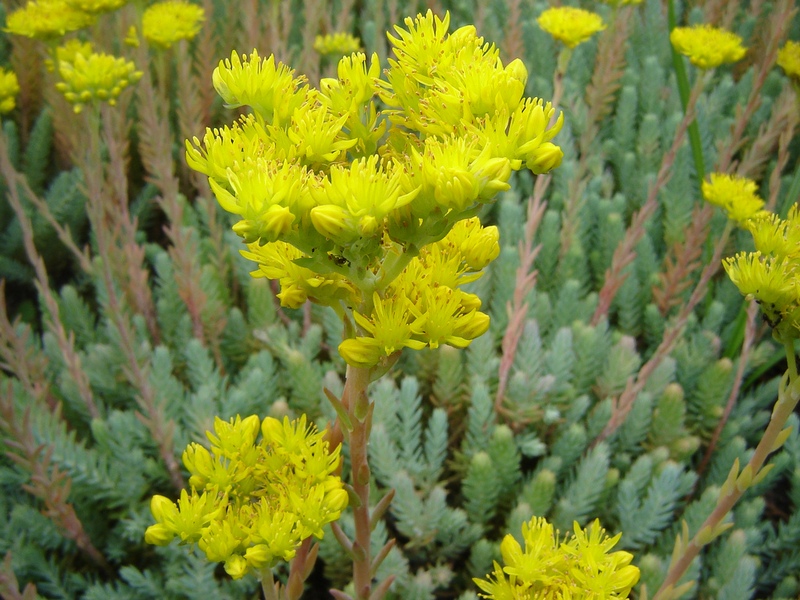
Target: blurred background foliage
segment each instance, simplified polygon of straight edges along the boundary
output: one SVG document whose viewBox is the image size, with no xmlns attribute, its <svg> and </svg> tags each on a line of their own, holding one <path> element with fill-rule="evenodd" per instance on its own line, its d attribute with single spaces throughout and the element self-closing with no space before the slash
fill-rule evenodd
<svg viewBox="0 0 800 600">
<path fill-rule="evenodd" d="M 421 10 L 451 11 L 453 28 L 471 22 L 506 60 L 521 56 L 529 70 L 526 95 L 552 99 L 558 47 L 534 22 L 548 3 L 519 0 L 435 2 L 203 1 L 207 18 L 199 36 L 165 51 L 122 43 L 143 8 L 133 2 L 73 36 L 134 61 L 145 77 L 103 111 L 103 161 L 82 161 L 87 122 L 53 88 L 57 77 L 46 69 L 47 44 L 0 33 L 0 63 L 17 71 L 21 89 L 17 109 L 4 117 L 0 165 L 0 449 L 0 593 L 4 598 L 165 599 L 257 597 L 256 579 L 233 580 L 184 546 L 147 547 L 143 540 L 153 493 L 175 497 L 184 477 L 179 455 L 189 441 L 202 441 L 215 416 L 308 414 L 321 425 L 335 417 L 322 389 L 341 392 L 344 364 L 335 351 L 342 337 L 340 321 L 329 308 L 281 309 L 269 281 L 250 279 L 239 241 L 204 180 L 185 166 L 183 140 L 232 119 L 211 86 L 211 70 L 232 51 L 272 53 L 315 81 L 334 72 L 336 58 L 318 56 L 311 44 L 317 34 L 349 31 L 386 63 L 386 29 Z M 370 390 L 376 405 L 370 453 L 377 488 L 397 493 L 373 540 L 377 549 L 391 536 L 399 541 L 380 569 L 397 577 L 389 596 L 400 599 L 477 598 L 471 579 L 489 573 L 501 538 L 535 515 L 545 516 L 563 531 L 599 518 L 643 571 L 636 593 L 658 589 L 683 519 L 693 534 L 711 510 L 734 459 L 747 460 L 767 421 L 783 368 L 783 351 L 711 258 L 726 219 L 702 205 L 690 144 L 675 134 L 683 114 L 673 69 L 665 4 L 649 0 L 638 6 L 615 8 L 584 1 L 610 28 L 574 50 L 562 87 L 564 164 L 534 187 L 530 174 L 517 174 L 510 190 L 480 216 L 501 229 L 501 255 L 472 287 L 492 316 L 491 330 L 468 348 L 409 353 Z M 732 3 L 710 0 L 677 6 L 680 23 L 719 23 L 742 35 L 750 50 L 742 63 L 716 71 L 697 103 L 697 119 L 706 166 L 755 178 L 768 205 L 783 216 L 796 199 L 788 193 L 798 169 L 798 99 L 788 80 L 774 65 L 776 48 L 787 39 L 800 39 L 800 24 L 789 1 Z M 731 516 L 732 527 L 696 560 L 685 579 L 697 582 L 687 598 L 796 598 L 800 590 L 800 439 L 796 426 L 767 477 L 748 492 Z M 332 535 L 325 536 L 306 597 L 323 598 L 331 585 L 345 589 L 351 568 Z M 736 233 L 723 254 L 750 247 L 747 235 Z M 521 280 L 535 269 L 535 287 Z"/>
</svg>

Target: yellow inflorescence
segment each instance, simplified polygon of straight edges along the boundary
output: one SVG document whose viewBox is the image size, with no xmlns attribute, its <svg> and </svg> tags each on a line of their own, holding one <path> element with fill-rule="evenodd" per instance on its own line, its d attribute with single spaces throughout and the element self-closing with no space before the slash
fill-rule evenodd
<svg viewBox="0 0 800 600">
<path fill-rule="evenodd" d="M 494 563 L 494 572 L 485 580 L 473 579 L 483 592 L 482 597 L 497 600 L 568 600 L 626 599 L 639 578 L 639 569 L 631 565 L 632 555 L 623 551 L 609 552 L 620 539 L 620 534 L 609 539 L 596 519 L 587 532 L 574 523 L 574 535 L 560 539 L 559 533 L 544 518 L 534 518 L 522 526 L 524 550 L 512 535 L 507 535 L 501 543 L 501 552 L 505 566 Z"/>
<path fill-rule="evenodd" d="M 13 72 L 0 67 L 0 114 L 8 113 L 16 107 L 16 96 L 20 90 L 17 75 Z"/>
<path fill-rule="evenodd" d="M 537 21 L 540 27 L 560 42 L 564 43 L 567 47 L 572 48 L 589 39 L 596 33 L 605 29 L 605 25 L 600 15 L 589 11 L 577 8 L 564 6 L 565 7 L 551 7 L 542 12 Z"/>
<path fill-rule="evenodd" d="M 336 55 L 341 56 L 348 55 L 361 50 L 361 42 L 359 38 L 348 33 L 342 32 L 338 32 L 333 34 L 321 35 L 316 36 L 313 46 L 314 50 L 323 55 Z"/>
<path fill-rule="evenodd" d="M 94 17 L 88 13 L 73 7 L 65 0 L 30 0 L 25 6 L 9 14 L 6 21 L 6 31 L 13 34 L 39 39 L 48 40 L 60 37 L 69 32 L 78 30 L 89 26 L 94 23 Z"/>
<path fill-rule="evenodd" d="M 723 261 L 726 272 L 743 295 L 755 299 L 779 339 L 792 339 L 800 337 L 800 215 L 797 207 L 793 205 L 785 219 L 764 211 L 744 223 L 752 235 L 756 252 L 742 252 Z"/>
<path fill-rule="evenodd" d="M 738 35 L 723 29 L 704 24 L 691 27 L 677 27 L 670 33 L 670 41 L 677 52 L 688 57 L 691 63 L 702 69 L 716 68 L 722 64 L 739 61 L 745 54 L 747 49 L 742 45 L 742 40 Z"/>
<path fill-rule="evenodd" d="M 704 199 L 710 203 L 721 207 L 726 211 L 730 219 L 741 225 L 750 219 L 766 214 L 763 208 L 765 203 L 758 195 L 755 181 L 740 176 L 717 173 L 712 173 L 709 181 L 703 181 L 701 188 Z"/>
<path fill-rule="evenodd" d="M 54 72 L 59 64 L 62 62 L 74 63 L 77 54 L 82 54 L 85 58 L 92 54 L 93 50 L 93 44 L 89 41 L 82 41 L 76 38 L 72 38 L 60 46 L 55 49 L 55 60 L 49 58 L 45 60 L 45 65 L 48 71 Z"/>
<path fill-rule="evenodd" d="M 176 537 L 184 544 L 197 544 L 211 562 L 224 562 L 225 570 L 237 580 L 251 571 L 257 571 L 291 559 L 302 541 L 311 536 L 323 538 L 323 526 L 337 519 L 349 501 L 339 476 L 334 475 L 340 464 L 340 446 L 331 452 L 321 432 L 308 425 L 304 415 L 298 420 L 266 418 L 260 425 L 258 416 L 215 421 L 214 433 L 207 432 L 211 450 L 195 442 L 189 445 L 183 455 L 183 463 L 191 474 L 191 491 L 183 490 L 176 503 L 162 496 L 153 496 L 151 510 L 156 521 L 145 533 L 145 540 L 150 544 L 167 545 Z M 263 437 L 257 441 L 259 429 Z"/>
<path fill-rule="evenodd" d="M 125 88 L 139 80 L 142 75 L 130 61 L 102 53 L 92 53 L 87 56 L 79 52 L 74 55 L 72 60 L 61 60 L 58 67 L 61 80 L 55 86 L 73 106 L 76 113 L 80 113 L 85 105 L 94 102 L 108 102 L 112 105 L 116 104 L 116 99 Z"/>
<path fill-rule="evenodd" d="M 473 277 L 497 251 L 497 236 L 472 219 L 479 207 L 509 188 L 511 173 L 524 167 L 541 174 L 561 164 L 562 152 L 552 141 L 563 121 L 550 104 L 524 95 L 528 72 L 519 59 L 503 65 L 497 48 L 481 39 L 471 25 L 449 34 L 449 14 L 441 19 L 430 12 L 407 20 L 388 37 L 395 53 L 383 75 L 377 57 L 356 52 L 339 60 L 336 78 L 323 78 L 318 89 L 272 56 L 230 54 L 212 74 L 215 88 L 229 107 L 251 106 L 253 113 L 230 126 L 206 131 L 204 138 L 187 142 L 187 162 L 206 176 L 222 208 L 240 217 L 233 230 L 249 245 L 245 255 L 260 265 L 254 275 L 280 280 L 282 305 L 295 308 L 308 300 L 333 307 L 352 326 L 341 351 L 350 365 L 371 366 L 405 347 L 435 346 L 445 343 L 463 347 L 488 327 L 488 317 L 478 311 L 477 298 L 459 291 L 457 283 Z M 431 270 L 446 274 L 453 283 L 436 289 Z M 460 246 L 444 240 L 460 231 Z"/>
<path fill-rule="evenodd" d="M 793 81 L 800 83 L 800 42 L 794 41 L 789 41 L 778 51 L 777 63 Z"/>
<path fill-rule="evenodd" d="M 164 49 L 168 48 L 180 40 L 191 40 L 198 34 L 205 18 L 204 8 L 184 0 L 168 0 L 153 4 L 145 10 L 142 19 L 142 33 L 144 37 L 151 45 Z"/>
</svg>

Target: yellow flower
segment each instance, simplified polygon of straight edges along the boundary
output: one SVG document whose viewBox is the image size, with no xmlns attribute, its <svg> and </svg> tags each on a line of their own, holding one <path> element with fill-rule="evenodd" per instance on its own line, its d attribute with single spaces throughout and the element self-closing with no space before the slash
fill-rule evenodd
<svg viewBox="0 0 800 600">
<path fill-rule="evenodd" d="M 390 356 L 405 347 L 420 349 L 426 347 L 424 342 L 414 339 L 414 335 L 419 333 L 412 310 L 412 305 L 406 296 L 402 294 L 384 299 L 375 293 L 373 299 L 373 313 L 368 317 L 355 311 L 354 317 L 358 326 L 370 336 L 360 336 L 344 340 L 339 347 L 339 352 L 348 364 L 360 367 L 375 366 L 381 358 Z"/>
<path fill-rule="evenodd" d="M 335 475 L 340 463 L 340 448 L 331 451 L 324 435 L 306 421 L 305 415 L 294 421 L 266 418 L 262 424 L 256 415 L 242 419 L 238 415 L 229 421 L 215 419 L 214 432 L 206 432 L 212 448 L 210 452 L 198 444 L 191 443 L 184 454 L 184 463 L 190 473 L 191 492 L 182 490 L 177 504 L 162 496 L 155 496 L 151 501 L 151 511 L 156 523 L 146 530 L 145 539 L 149 544 L 166 545 L 176 536 L 184 543 L 196 544 L 210 562 L 223 562 L 227 573 L 237 580 L 251 571 L 272 567 L 276 562 L 290 560 L 303 540 L 310 536 L 323 537 L 323 526 L 339 518 L 348 503 L 348 496 L 339 477 Z M 264 436 L 257 440 L 260 430 Z"/>
<path fill-rule="evenodd" d="M 146 9 L 142 18 L 142 32 L 145 39 L 153 46 L 164 49 L 169 48 L 179 40 L 192 40 L 200 30 L 205 17 L 204 10 L 199 6 L 184 0 L 168 0 L 153 4 Z"/>
<path fill-rule="evenodd" d="M 716 68 L 722 64 L 739 61 L 745 54 L 747 49 L 742 45 L 742 38 L 730 31 L 704 24 L 690 27 L 677 27 L 670 33 L 670 41 L 677 52 L 688 57 L 691 63 L 702 69 Z"/>
<path fill-rule="evenodd" d="M 249 57 L 245 55 L 240 56 L 234 51 L 229 59 L 222 60 L 212 74 L 213 85 L 228 107 L 250 106 L 265 122 L 278 126 L 285 124 L 295 111 L 306 99 L 308 87 L 303 85 L 306 80 L 303 76 L 295 78 L 294 71 L 282 63 L 276 63 L 273 54 L 262 60 L 255 49 Z"/>
<path fill-rule="evenodd" d="M 782 219 L 777 214 L 764 212 L 744 224 L 749 231 L 753 237 L 755 248 L 764 255 L 779 258 L 789 257 L 795 259 L 800 255 L 800 212 L 797 205 L 793 205 L 789 210 L 786 220 Z"/>
<path fill-rule="evenodd" d="M 582 9 L 571 7 L 551 7 L 542 12 L 536 21 L 541 28 L 569 48 L 573 48 L 579 44 L 589 39 L 596 33 L 605 29 L 605 25 L 600 15 Z"/>
<path fill-rule="evenodd" d="M 106 101 L 115 106 L 116 99 L 126 87 L 137 82 L 142 76 L 141 71 L 137 71 L 134 63 L 121 58 L 101 53 L 93 53 L 87 56 L 77 53 L 73 62 L 63 61 L 59 63 L 59 71 L 62 81 L 57 83 L 56 87 L 74 107 L 76 113 L 80 112 L 87 103 Z"/>
<path fill-rule="evenodd" d="M 332 114 L 324 104 L 316 104 L 304 103 L 295 110 L 291 118 L 291 123 L 286 132 L 289 140 L 296 149 L 297 155 L 304 164 L 314 167 L 321 168 L 329 163 L 344 160 L 347 150 L 351 148 L 357 143 L 356 139 L 351 139 L 343 129 L 349 116 L 343 115 L 338 117 Z"/>
<path fill-rule="evenodd" d="M 764 202 L 756 193 L 757 189 L 756 183 L 752 180 L 734 175 L 712 173 L 709 181 L 703 181 L 701 187 L 702 194 L 705 200 L 724 209 L 732 220 L 741 225 L 752 218 L 765 214 L 763 210 Z"/>
<path fill-rule="evenodd" d="M 348 55 L 357 52 L 361 49 L 361 44 L 359 38 L 348 33 L 344 32 L 338 32 L 333 34 L 321 35 L 316 36 L 313 46 L 314 50 L 323 55 L 340 55 L 338 56 Z"/>
<path fill-rule="evenodd" d="M 800 42 L 794 41 L 789 41 L 778 51 L 777 64 L 783 69 L 787 76 L 796 82 L 800 82 Z"/>
<path fill-rule="evenodd" d="M 285 242 L 274 242 L 262 246 L 258 243 L 248 244 L 249 252 L 241 251 L 243 256 L 258 263 L 259 269 L 250 274 L 255 277 L 265 277 L 279 281 L 282 290 L 277 296 L 283 306 L 290 308 L 299 308 L 306 300 L 311 299 L 323 305 L 337 305 L 341 299 L 353 305 L 357 303 L 358 297 L 354 284 L 337 272 L 318 273 L 298 263 L 309 257 L 295 247 Z M 332 269 L 335 265 L 335 260 L 327 254 L 325 260 L 330 262 Z"/>
<path fill-rule="evenodd" d="M 14 34 L 38 39 L 47 40 L 60 37 L 69 32 L 78 30 L 92 25 L 95 20 L 93 16 L 68 4 L 65 0 L 30 0 L 25 6 L 13 12 L 7 17 L 5 31 Z"/>
<path fill-rule="evenodd" d="M 58 65 L 62 62 L 74 63 L 77 54 L 81 54 L 87 58 L 93 51 L 93 44 L 89 41 L 82 41 L 76 38 L 69 40 L 62 45 L 57 47 L 55 51 L 55 61 L 51 59 L 45 59 L 45 65 L 49 72 L 55 72 Z"/>
<path fill-rule="evenodd" d="M 724 259 L 723 265 L 729 277 L 743 295 L 754 298 L 759 301 L 762 309 L 772 324 L 780 322 L 780 315 L 795 308 L 800 297 L 798 293 L 797 267 L 786 258 L 764 257 L 759 251 L 750 253 L 742 252 L 733 257 Z"/>
<path fill-rule="evenodd" d="M 214 178 L 209 178 L 211 188 L 222 208 L 231 213 L 241 215 L 242 219 L 232 229 L 248 243 L 276 241 L 280 238 L 285 239 L 292 230 L 297 231 L 300 223 L 306 219 L 313 203 L 306 186 L 307 170 L 296 163 L 257 159 L 248 161 L 235 172 L 229 168 L 227 186 L 220 184 Z"/>
<path fill-rule="evenodd" d="M 75 9 L 94 15 L 110 12 L 118 9 L 127 4 L 127 0 L 66 0 L 67 4 Z"/>
<path fill-rule="evenodd" d="M 411 149 L 412 160 L 415 167 L 421 174 L 421 189 L 418 196 L 411 204 L 412 213 L 419 217 L 425 217 L 438 207 L 444 215 L 451 209 L 457 213 L 466 209 L 477 202 L 484 202 L 491 199 L 499 192 L 509 189 L 508 180 L 512 170 L 510 161 L 506 158 L 492 156 L 491 148 L 484 146 L 479 152 L 477 138 L 453 137 L 442 140 L 433 137 L 426 139 L 424 153 Z"/>
<path fill-rule="evenodd" d="M 311 221 L 321 234 L 343 245 L 350 243 L 360 237 L 371 237 L 383 235 L 385 217 L 392 211 L 410 202 L 417 192 L 402 193 L 401 182 L 402 170 L 389 165 L 387 169 L 381 168 L 377 154 L 366 159 L 354 160 L 349 167 L 332 166 L 329 178 L 323 178 L 318 185 L 311 189 L 311 194 L 318 205 L 310 210 Z"/>
<path fill-rule="evenodd" d="M 16 104 L 15 97 L 19 93 L 20 89 L 16 73 L 0 67 L 0 114 L 7 113 L 14 109 Z"/>
<path fill-rule="evenodd" d="M 608 538 L 596 519 L 587 532 L 574 522 L 574 535 L 560 539 L 559 533 L 543 518 L 534 518 L 522 526 L 523 548 L 509 533 L 500 544 L 505 568 L 494 562 L 494 571 L 486 580 L 478 579 L 473 580 L 484 593 L 482 597 L 497 600 L 516 600 L 526 598 L 546 600 L 593 600 L 598 598 L 627 599 L 633 586 L 639 580 L 639 569 L 631 565 L 632 555 L 624 551 L 609 552 L 621 537 Z"/>
<path fill-rule="evenodd" d="M 214 128 L 207 128 L 202 142 L 195 136 L 192 141 L 186 140 L 186 161 L 191 168 L 206 175 L 230 191 L 228 176 L 229 169 L 235 173 L 242 171 L 247 158 L 248 166 L 274 154 L 274 144 L 262 125 L 253 114 L 243 116 L 230 127 Z"/>
</svg>

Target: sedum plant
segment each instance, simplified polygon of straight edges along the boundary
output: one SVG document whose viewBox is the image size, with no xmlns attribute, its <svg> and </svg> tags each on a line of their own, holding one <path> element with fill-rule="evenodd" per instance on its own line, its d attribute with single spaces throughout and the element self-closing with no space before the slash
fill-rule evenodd
<svg viewBox="0 0 800 600">
<path fill-rule="evenodd" d="M 206 177 L 222 208 L 242 218 L 232 228 L 248 245 L 244 256 L 259 265 L 253 275 L 278 280 L 280 305 L 296 309 L 308 300 L 333 309 L 346 330 L 337 351 L 349 366 L 342 398 L 327 394 L 338 414 L 331 436 L 335 440 L 343 434 L 349 443 L 355 534 L 352 540 L 340 529 L 336 537 L 353 560 L 354 598 L 382 598 L 394 578 L 385 578 L 372 593 L 372 578 L 393 543 L 389 541 L 373 559 L 371 551 L 372 522 L 389 506 L 391 492 L 371 512 L 368 446 L 374 407 L 367 395 L 367 385 L 394 365 L 404 347 L 419 350 L 446 344 L 463 348 L 490 327 L 478 296 L 460 288 L 476 279 L 499 252 L 497 228 L 483 228 L 475 214 L 500 192 L 508 189 L 511 172 L 524 167 L 541 174 L 560 164 L 562 152 L 551 140 L 562 126 L 561 116 L 551 125 L 555 110 L 540 99 L 523 98 L 527 72 L 519 59 L 504 67 L 497 46 L 486 44 L 471 25 L 449 33 L 449 13 L 442 20 L 430 11 L 395 28 L 399 37 L 389 36 L 395 55 L 383 79 L 379 77 L 378 57 L 355 53 L 338 61 L 338 78 L 323 78 L 317 90 L 272 56 L 262 60 L 256 52 L 240 58 L 235 52 L 213 72 L 214 87 L 229 107 L 250 106 L 254 112 L 228 128 L 207 131 L 203 141 L 187 142 L 187 162 Z M 387 107 L 378 111 L 377 96 Z M 336 597 L 351 597 L 337 590 Z"/>
<path fill-rule="evenodd" d="M 0 12 L 0 65 L 5 69 L 0 160 L 0 542 L 0 595 L 10 598 L 153 599 L 364 596 L 364 592 L 394 600 L 593 592 L 638 598 L 797 598 L 800 440 L 786 366 L 794 357 L 792 269 L 797 174 L 797 16 L 792 1 L 690 5 L 653 0 L 569 5 L 588 10 L 589 35 L 568 19 L 546 31 L 549 2 L 440 2 L 431 15 L 391 29 L 427 6 L 378 1 L 141 3 L 39 0 Z M 62 65 L 89 62 L 92 54 L 111 56 L 128 71 L 98 81 L 115 106 L 97 96 L 79 112 L 57 89 Z M 729 32 L 735 44 L 670 44 L 670 30 L 702 24 Z M 331 497 L 306 478 L 301 453 L 318 456 Z M 268 499 L 285 520 L 280 541 L 263 522 Z M 550 587 L 529 560 L 537 547 L 552 560 Z M 282 454 L 275 434 L 288 428 L 307 441 Z M 173 42 L 163 48 L 143 23 L 161 9 L 155 32 Z M 232 448 L 222 449 L 231 430 L 244 432 Z M 185 7 L 177 22 L 164 5 Z"/>
</svg>

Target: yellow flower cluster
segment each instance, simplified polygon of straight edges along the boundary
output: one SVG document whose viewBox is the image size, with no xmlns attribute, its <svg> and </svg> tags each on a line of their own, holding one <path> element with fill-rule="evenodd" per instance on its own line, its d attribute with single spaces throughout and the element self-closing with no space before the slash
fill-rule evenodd
<svg viewBox="0 0 800 600">
<path fill-rule="evenodd" d="M 156 521 L 145 533 L 145 540 L 150 544 L 165 545 L 177 536 L 183 544 L 197 544 L 211 562 L 224 562 L 225 570 L 234 578 L 240 578 L 249 572 L 271 567 L 278 562 L 290 560 L 303 540 L 311 536 L 322 538 L 324 525 L 338 519 L 348 502 L 348 496 L 339 477 L 334 474 L 340 463 L 340 446 L 331 452 L 321 432 L 307 425 L 305 415 L 294 421 L 267 418 L 260 424 L 256 415 L 242 419 L 238 416 L 230 421 L 215 420 L 214 433 L 207 432 L 211 450 L 197 443 L 190 444 L 182 456 L 184 464 L 191 474 L 191 492 L 183 490 L 177 503 L 157 494 L 151 500 L 151 510 Z M 256 442 L 260 428 L 263 438 Z"/>
<path fill-rule="evenodd" d="M 794 41 L 789 41 L 778 51 L 777 63 L 792 80 L 797 83 L 800 83 L 800 42 Z"/>
<path fill-rule="evenodd" d="M 12 71 L 8 71 L 0 66 L 0 114 L 8 113 L 15 108 L 16 102 L 16 96 L 20 90 L 17 75 Z"/>
<path fill-rule="evenodd" d="M 137 70 L 133 63 L 122 58 L 102 53 L 92 53 L 85 55 L 78 48 L 70 61 L 65 52 L 65 59 L 59 61 L 58 69 L 62 80 L 55 86 L 73 106 L 76 113 L 80 113 L 86 104 L 105 101 L 112 105 L 116 104 L 116 99 L 126 87 L 137 82 L 142 77 L 142 72 Z"/>
<path fill-rule="evenodd" d="M 308 299 L 334 307 L 344 319 L 359 326 L 343 349 L 351 364 L 372 364 L 404 346 L 416 347 L 446 343 L 463 346 L 487 327 L 475 301 L 452 285 L 411 294 L 397 277 L 411 277 L 411 269 L 440 268 L 436 260 L 446 261 L 453 280 L 463 280 L 463 257 L 455 252 L 432 249 L 424 253 L 425 246 L 442 241 L 457 222 L 474 217 L 479 207 L 507 188 L 512 171 L 526 167 L 541 174 L 561 164 L 562 151 L 551 141 L 563 124 L 550 104 L 524 95 L 528 72 L 518 59 L 504 66 L 494 45 L 486 44 L 471 25 L 448 34 L 449 14 L 442 19 L 430 12 L 405 21 L 389 39 L 395 54 L 382 78 L 377 56 L 354 53 L 339 60 L 336 78 L 324 78 L 317 89 L 272 56 L 230 54 L 213 73 L 213 84 L 228 107 L 250 106 L 253 112 L 230 126 L 207 130 L 203 140 L 187 141 L 187 163 L 206 176 L 222 208 L 240 217 L 233 230 L 249 245 L 244 255 L 260 264 L 254 275 L 280 280 L 282 305 L 296 308 Z M 497 240 L 471 220 L 470 244 L 484 245 L 483 255 L 496 255 Z M 390 327 L 385 339 L 378 329 Z M 418 281 L 432 279 L 419 273 Z M 386 108 L 378 110 L 378 97 Z"/>
<path fill-rule="evenodd" d="M 60 46 L 55 49 L 54 58 L 45 59 L 45 65 L 48 71 L 54 72 L 59 64 L 62 62 L 74 63 L 77 54 L 81 54 L 85 57 L 89 56 L 94 51 L 93 44 L 89 41 L 82 41 L 76 38 L 72 38 Z"/>
<path fill-rule="evenodd" d="M 333 34 L 321 35 L 316 36 L 313 46 L 314 50 L 322 55 L 336 55 L 341 56 L 348 55 L 361 50 L 361 43 L 358 37 L 345 32 L 338 32 Z"/>
<path fill-rule="evenodd" d="M 756 300 L 778 339 L 792 339 L 800 337 L 800 211 L 793 205 L 786 218 L 782 219 L 777 215 L 763 211 L 745 223 L 745 227 L 752 233 L 756 252 L 742 252 L 722 262 L 728 275 L 743 295 Z"/>
<path fill-rule="evenodd" d="M 675 27 L 670 34 L 670 41 L 677 52 L 688 57 L 691 63 L 701 69 L 708 69 L 715 68 L 725 63 L 735 62 L 741 59 L 746 53 L 746 49 L 742 44 L 742 39 L 738 35 L 723 29 L 704 24 L 690 27 Z"/>
<path fill-rule="evenodd" d="M 150 5 L 144 12 L 142 19 L 142 32 L 144 37 L 151 45 L 163 49 L 169 48 L 180 40 L 192 40 L 200 30 L 205 17 L 203 8 L 184 0 L 167 0 Z"/>
<path fill-rule="evenodd" d="M 7 16 L 5 32 L 43 40 L 49 40 L 60 37 L 69 32 L 78 30 L 92 25 L 95 19 L 93 15 L 77 8 L 65 0 L 29 0 L 25 5 Z"/>
<path fill-rule="evenodd" d="M 639 569 L 631 565 L 632 555 L 625 551 L 608 552 L 617 544 L 621 534 L 609 539 L 596 519 L 587 532 L 574 523 L 574 535 L 560 540 L 558 532 L 544 518 L 534 518 L 522 526 L 522 534 L 525 544 L 524 550 L 510 533 L 501 543 L 501 552 L 505 566 L 494 563 L 494 572 L 485 580 L 473 579 L 484 593 L 482 597 L 497 600 L 573 600 L 626 599 L 640 576 Z"/>
<path fill-rule="evenodd" d="M 477 218 L 459 221 L 444 239 L 423 248 L 420 253 L 388 287 L 383 295 L 373 294 L 371 317 L 355 311 L 355 320 L 365 334 L 344 340 L 339 347 L 340 355 L 350 364 L 356 366 L 371 366 L 405 347 L 420 349 L 425 347 L 436 348 L 442 343 L 462 348 L 489 328 L 489 317 L 478 310 L 482 304 L 478 296 L 462 291 L 459 286 L 475 280 L 482 275 L 481 270 L 499 255 L 499 234 L 496 227 L 482 227 Z"/>
<path fill-rule="evenodd" d="M 605 25 L 600 15 L 583 9 L 564 6 L 562 7 L 552 7 L 543 11 L 537 20 L 538 25 L 557 40 L 565 44 L 568 48 L 572 48 L 589 39 L 596 33 L 605 29 Z"/>
<path fill-rule="evenodd" d="M 763 210 L 764 201 L 758 196 L 756 182 L 747 178 L 732 175 L 717 173 L 712 173 L 709 181 L 703 181 L 701 187 L 702 194 L 705 200 L 724 209 L 730 218 L 738 224 L 743 226 L 749 219 L 768 214 Z"/>
</svg>

